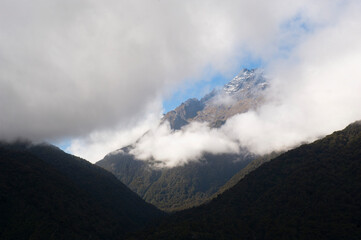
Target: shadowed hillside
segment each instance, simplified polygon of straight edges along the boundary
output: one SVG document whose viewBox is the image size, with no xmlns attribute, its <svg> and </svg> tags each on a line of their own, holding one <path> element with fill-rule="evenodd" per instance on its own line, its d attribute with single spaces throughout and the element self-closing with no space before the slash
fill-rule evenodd
<svg viewBox="0 0 361 240">
<path fill-rule="evenodd" d="M 311 144 L 307 144 L 285 153 L 261 166 L 243 178 L 240 182 L 206 205 L 183 211 L 167 219 L 157 228 L 146 232 L 142 235 L 135 237 L 139 239 L 361 239 L 361 126 L 359 122 L 351 125 L 342 131 L 336 132 Z"/>
<path fill-rule="evenodd" d="M 155 168 L 153 161 L 144 161 L 135 159 L 134 156 L 124 151 L 116 154 L 109 154 L 102 160 L 95 164 L 111 172 L 131 189 L 148 202 L 165 211 L 173 211 L 187 208 L 202 204 L 206 201 L 215 193 L 235 174 L 252 160 L 254 156 L 245 154 L 243 155 L 227 154 L 219 155 L 206 154 L 198 161 L 189 162 L 183 166 L 179 166 L 171 168 Z"/>
<path fill-rule="evenodd" d="M 223 185 L 220 189 L 214 196 L 215 197 L 219 194 L 220 194 L 227 190 L 235 185 L 248 174 L 253 171 L 255 170 L 263 164 L 280 155 L 282 153 L 277 152 L 273 152 L 269 154 L 268 154 L 258 157 L 250 162 L 247 166 L 242 169 L 231 178 L 227 183 Z"/>
<path fill-rule="evenodd" d="M 0 162 L 1 166 L 0 179 L 0 206 L 1 212 L 0 239 L 118 239 L 128 232 L 136 230 L 163 214 L 153 206 L 145 202 L 118 180 L 110 173 L 84 160 L 65 153 L 57 148 L 49 145 L 32 145 L 28 143 L 18 143 L 14 144 L 0 144 Z"/>
</svg>

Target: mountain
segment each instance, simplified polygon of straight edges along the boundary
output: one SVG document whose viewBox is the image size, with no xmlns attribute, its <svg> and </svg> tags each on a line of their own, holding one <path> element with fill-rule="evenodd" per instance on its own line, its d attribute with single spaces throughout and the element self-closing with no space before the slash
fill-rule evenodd
<svg viewBox="0 0 361 240">
<path fill-rule="evenodd" d="M 232 154 L 215 155 L 207 154 L 197 161 L 191 162 L 183 166 L 178 166 L 174 168 L 157 168 L 155 160 L 143 161 L 139 160 L 129 153 L 133 146 L 128 147 L 112 152 L 96 164 L 111 172 L 131 189 L 148 202 L 153 204 L 162 210 L 169 211 L 179 210 L 198 205 L 206 201 L 214 194 L 235 174 L 249 163 L 255 156 L 246 151 L 238 155 Z M 230 117 L 238 113 L 246 112 L 252 108 L 256 108 L 263 100 L 263 94 L 268 85 L 267 79 L 264 77 L 263 70 L 259 69 L 243 69 L 241 72 L 221 89 L 214 90 L 199 100 L 195 98 L 189 99 L 176 108 L 176 109 L 165 114 L 161 122 L 168 121 L 172 129 L 176 131 L 193 121 L 204 122 L 209 123 L 211 127 L 219 127 Z"/>
<path fill-rule="evenodd" d="M 95 164 L 111 172 L 120 180 L 145 200 L 150 203 L 165 211 L 172 211 L 179 210 L 195 206 L 205 202 L 214 194 L 235 174 L 249 163 L 255 156 L 246 154 L 242 155 L 228 154 L 218 155 L 206 154 L 198 161 L 193 161 L 181 166 L 170 168 L 158 168 L 154 166 L 155 162 L 138 160 L 126 151 L 118 151 L 117 153 L 109 154 L 102 160 Z"/>
<path fill-rule="evenodd" d="M 162 120 L 162 122 L 168 121 L 172 129 L 177 130 L 193 121 L 208 122 L 211 127 L 219 127 L 230 117 L 234 116 L 236 114 L 246 112 L 251 109 L 257 107 L 263 100 L 263 94 L 269 83 L 264 75 L 263 70 L 259 69 L 244 69 L 228 83 L 224 85 L 222 89 L 214 90 L 199 100 L 195 98 L 189 99 L 172 111 L 165 114 Z"/>
<path fill-rule="evenodd" d="M 156 228 L 147 230 L 136 236 L 136 239 L 361 239 L 361 122 L 357 122 L 314 143 L 304 145 L 280 155 L 272 160 L 263 164 L 258 168 L 247 175 L 233 187 L 210 202 L 199 207 L 183 211 L 168 217 Z"/>
<path fill-rule="evenodd" d="M 35 145 L 25 142 L 19 142 L 12 144 L 0 143 L 0 208 L 1 212 L 0 219 L 0 239 L 121 239 L 127 232 L 134 231 L 163 215 L 163 213 L 151 205 L 145 202 L 107 171 L 84 160 L 68 154 L 53 146 L 45 144 Z"/>
</svg>

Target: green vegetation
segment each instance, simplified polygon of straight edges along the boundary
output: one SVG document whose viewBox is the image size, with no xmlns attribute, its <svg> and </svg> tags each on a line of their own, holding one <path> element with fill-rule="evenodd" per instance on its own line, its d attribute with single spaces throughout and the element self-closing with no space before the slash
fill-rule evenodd
<svg viewBox="0 0 361 240">
<path fill-rule="evenodd" d="M 248 155 L 235 155 L 231 154 L 217 155 L 205 154 L 203 159 L 197 162 L 191 162 L 183 166 L 179 166 L 172 168 L 157 169 L 152 166 L 153 162 L 148 162 L 137 160 L 125 151 L 117 154 L 112 154 L 107 156 L 96 164 L 111 172 L 131 189 L 137 193 L 145 200 L 162 210 L 170 212 L 184 209 L 196 206 L 205 202 L 214 194 L 235 174 L 252 160 L 254 156 Z"/>
<path fill-rule="evenodd" d="M 342 131 L 336 132 L 321 140 L 297 148 L 287 152 L 264 164 L 247 175 L 233 187 L 206 204 L 199 207 L 182 211 L 166 218 L 157 228 L 149 229 L 130 239 L 361 239 L 361 123 L 354 123 Z"/>
<path fill-rule="evenodd" d="M 0 144 L 0 239 L 122 239 L 128 232 L 137 230 L 164 214 L 153 206 L 145 202 L 118 180 L 110 173 L 84 160 L 65 153 L 57 148 L 49 145 L 33 145 L 23 142 L 14 144 Z"/>
</svg>

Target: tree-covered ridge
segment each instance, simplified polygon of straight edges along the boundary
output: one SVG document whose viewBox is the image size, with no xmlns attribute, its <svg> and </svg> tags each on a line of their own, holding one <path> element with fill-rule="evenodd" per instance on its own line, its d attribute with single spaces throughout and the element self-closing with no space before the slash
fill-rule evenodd
<svg viewBox="0 0 361 240">
<path fill-rule="evenodd" d="M 111 232 L 116 231 L 118 227 L 115 220 L 98 204 L 94 201 L 83 191 L 77 187 L 68 179 L 53 168 L 39 159 L 30 154 L 25 152 L 5 150 L 1 149 L 0 154 L 0 165 L 1 169 L 0 174 L 0 210 L 1 214 L 0 221 L 0 239 L 85 239 L 90 236 L 94 239 L 100 239 L 104 237 L 115 237 Z M 113 226 L 108 224 L 113 222 Z"/>
<path fill-rule="evenodd" d="M 57 148 L 49 145 L 33 145 L 21 142 L 13 144 L 0 144 L 0 208 L 1 212 L 0 219 L 0 239 L 121 239 L 129 232 L 136 230 L 164 214 L 153 206 L 145 202 L 107 171 L 84 160 L 65 153 Z"/>
<path fill-rule="evenodd" d="M 220 194 L 234 186 L 248 174 L 251 172 L 255 170 L 263 164 L 267 162 L 280 155 L 282 153 L 278 152 L 272 152 L 272 153 L 261 156 L 258 157 L 251 161 L 247 166 L 242 169 L 237 173 L 224 185 L 220 188 L 220 190 L 212 197 L 215 197 Z"/>
<path fill-rule="evenodd" d="M 210 202 L 197 208 L 186 210 L 169 217 L 157 228 L 146 231 L 136 237 L 147 239 L 361 239 L 361 126 L 358 122 L 352 124 L 342 131 L 336 132 L 311 144 L 307 144 L 285 153 L 261 166 L 247 175 L 237 184 Z"/>
</svg>

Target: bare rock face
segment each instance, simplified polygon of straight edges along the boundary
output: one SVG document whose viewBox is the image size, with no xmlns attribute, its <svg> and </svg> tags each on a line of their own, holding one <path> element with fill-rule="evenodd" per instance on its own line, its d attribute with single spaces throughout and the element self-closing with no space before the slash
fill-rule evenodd
<svg viewBox="0 0 361 240">
<path fill-rule="evenodd" d="M 263 101 L 263 94 L 268 85 L 267 79 L 264 77 L 263 70 L 257 69 L 243 69 L 242 71 L 221 89 L 215 90 L 205 96 L 200 100 L 195 98 L 189 99 L 174 110 L 164 115 L 162 122 L 168 121 L 172 129 L 177 130 L 193 121 L 204 122 L 209 123 L 211 127 L 219 127 L 224 124 L 227 119 L 237 114 L 249 111 L 251 109 L 257 108 Z"/>
<path fill-rule="evenodd" d="M 195 98 L 192 98 L 183 103 L 174 110 L 169 112 L 164 116 L 163 121 L 164 121 L 168 120 L 170 124 L 172 129 L 178 130 L 183 126 L 189 124 L 188 120 L 190 120 L 197 116 L 198 112 L 203 110 L 204 106 L 202 102 Z"/>
</svg>

